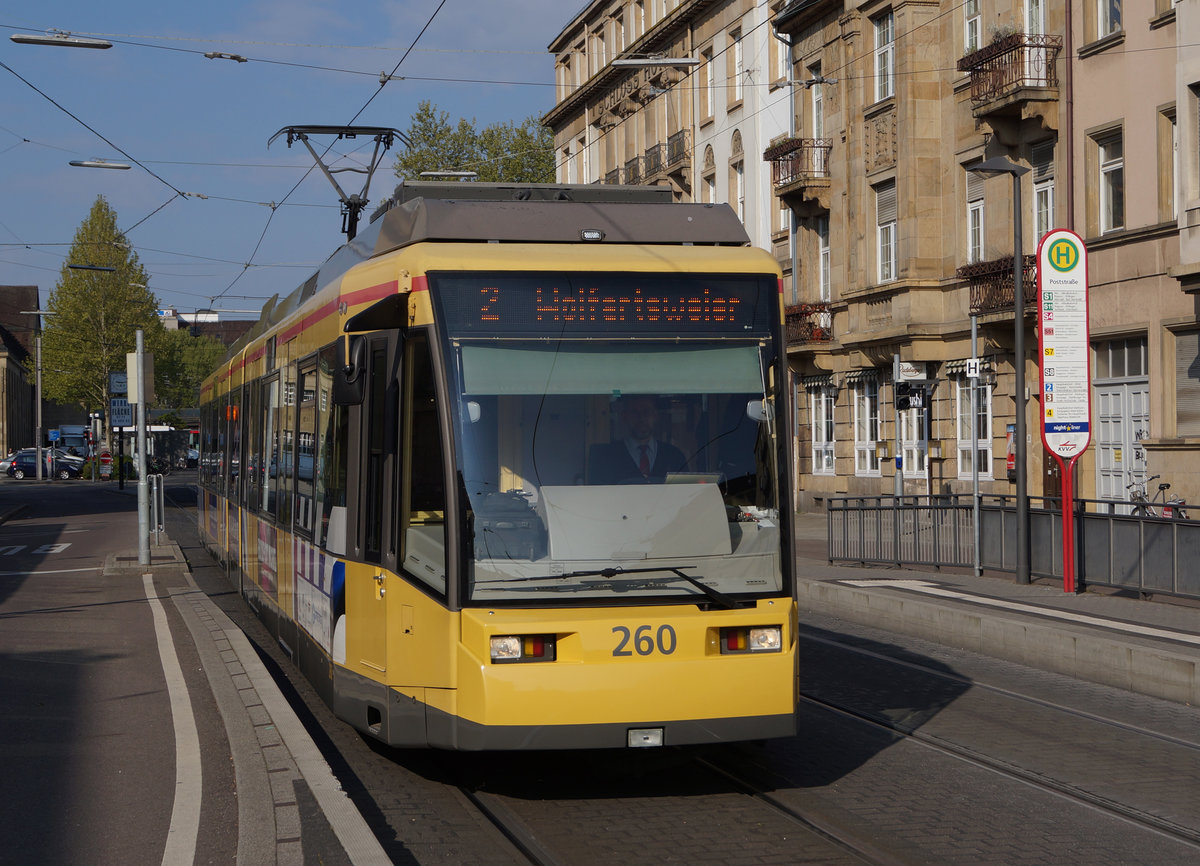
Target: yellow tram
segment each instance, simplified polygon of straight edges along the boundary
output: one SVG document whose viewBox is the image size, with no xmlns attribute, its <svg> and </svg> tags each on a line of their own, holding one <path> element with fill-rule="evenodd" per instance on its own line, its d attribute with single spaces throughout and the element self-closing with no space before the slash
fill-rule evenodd
<svg viewBox="0 0 1200 866">
<path fill-rule="evenodd" d="M 796 646 L 788 399 L 779 269 L 769 254 L 751 247 L 730 207 L 671 203 L 664 191 L 629 187 L 403 183 L 372 223 L 285 300 L 273 302 L 202 388 L 199 524 L 207 545 L 234 568 L 244 595 L 336 713 L 357 728 L 393 746 L 480 750 L 644 747 L 779 737 L 794 733 Z"/>
</svg>

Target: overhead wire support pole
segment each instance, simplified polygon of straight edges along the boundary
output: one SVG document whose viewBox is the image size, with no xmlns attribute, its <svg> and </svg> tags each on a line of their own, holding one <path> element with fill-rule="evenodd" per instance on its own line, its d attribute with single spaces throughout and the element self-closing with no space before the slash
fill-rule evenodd
<svg viewBox="0 0 1200 866">
<path fill-rule="evenodd" d="M 147 444 L 146 417 L 146 401 L 147 390 L 145 376 L 144 332 L 139 328 L 136 332 L 136 385 L 138 392 L 138 398 L 136 414 L 137 459 L 138 547 L 139 564 L 148 566 L 151 562 L 149 540 L 149 496 L 146 453 Z"/>
</svg>

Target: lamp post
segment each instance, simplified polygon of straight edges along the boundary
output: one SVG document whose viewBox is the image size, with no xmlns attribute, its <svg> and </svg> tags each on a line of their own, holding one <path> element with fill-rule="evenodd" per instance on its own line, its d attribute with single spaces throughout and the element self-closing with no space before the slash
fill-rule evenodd
<svg viewBox="0 0 1200 866">
<path fill-rule="evenodd" d="M 1014 439 L 1016 478 L 1016 583 L 1030 584 L 1030 556 L 1028 486 L 1026 459 L 1025 377 L 1024 320 L 1021 183 L 1021 176 L 1028 172 L 1029 168 L 1020 166 L 1003 157 L 994 157 L 978 164 L 968 170 L 986 177 L 1008 174 L 1012 176 L 1014 243 L 1013 261 L 1014 285 L 1014 398 L 1016 407 Z"/>
<path fill-rule="evenodd" d="M 43 433 L 42 404 L 42 371 L 41 348 L 41 329 L 39 320 L 35 333 L 35 396 L 36 402 L 35 413 L 36 429 L 35 436 L 36 458 L 37 465 L 36 477 L 39 482 L 43 479 L 42 446 Z M 38 310 L 20 311 L 22 315 L 53 315 L 50 311 Z"/>
</svg>

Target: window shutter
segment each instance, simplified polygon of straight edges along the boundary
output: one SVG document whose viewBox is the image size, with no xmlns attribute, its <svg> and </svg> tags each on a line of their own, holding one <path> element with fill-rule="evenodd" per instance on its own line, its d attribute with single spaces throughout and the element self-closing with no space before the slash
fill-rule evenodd
<svg viewBox="0 0 1200 866">
<path fill-rule="evenodd" d="M 1055 140 L 1049 139 L 1033 144 L 1031 150 L 1031 161 L 1034 174 L 1033 178 L 1035 182 L 1054 177 L 1054 163 L 1053 165 Z"/>
<path fill-rule="evenodd" d="M 1191 436 L 1200 435 L 1200 330 L 1177 333 L 1175 346 L 1176 364 L 1176 436 Z"/>
<path fill-rule="evenodd" d="M 974 165 L 964 167 L 967 180 L 967 202 L 974 202 L 983 200 L 984 196 L 984 182 L 985 178 L 981 175 L 971 170 Z"/>
<path fill-rule="evenodd" d="M 877 224 L 881 225 L 896 222 L 897 218 L 896 182 L 893 180 L 882 183 L 875 187 L 877 199 Z"/>
</svg>

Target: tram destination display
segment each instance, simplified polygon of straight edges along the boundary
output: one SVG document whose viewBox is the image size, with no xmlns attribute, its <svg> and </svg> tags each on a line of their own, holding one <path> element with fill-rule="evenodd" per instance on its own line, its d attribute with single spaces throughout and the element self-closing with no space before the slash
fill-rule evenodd
<svg viewBox="0 0 1200 866">
<path fill-rule="evenodd" d="M 467 275 L 431 274 L 428 281 L 451 333 L 466 335 L 505 335 L 597 333 L 642 335 L 702 333 L 707 334 L 766 335 L 770 330 L 772 304 L 777 304 L 778 282 L 767 277 L 734 275 L 576 274 L 510 274 L 482 276 L 477 273 Z"/>
</svg>

